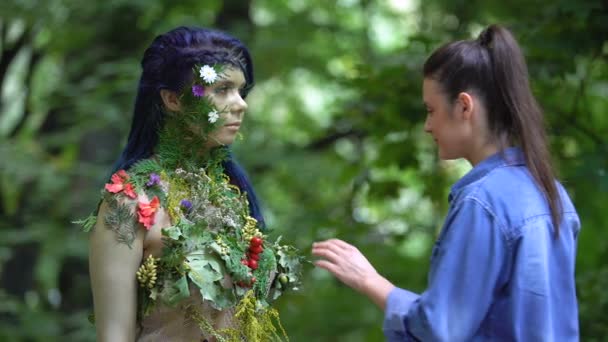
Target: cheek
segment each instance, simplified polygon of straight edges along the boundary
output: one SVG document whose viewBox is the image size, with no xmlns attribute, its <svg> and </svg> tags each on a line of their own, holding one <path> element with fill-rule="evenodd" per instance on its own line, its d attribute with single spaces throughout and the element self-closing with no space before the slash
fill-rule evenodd
<svg viewBox="0 0 608 342">
<path fill-rule="evenodd" d="M 224 98 L 220 95 L 215 93 L 212 91 L 209 97 L 211 105 L 216 106 L 214 107 L 219 108 L 223 106 L 223 102 L 225 102 Z"/>
<path fill-rule="evenodd" d="M 225 143 L 228 141 L 230 141 L 235 137 L 237 132 L 225 127 L 220 127 L 216 130 L 215 130 L 209 134 L 209 136 L 217 140 L 219 140 Z"/>
<path fill-rule="evenodd" d="M 225 100 L 227 99 L 218 99 L 215 101 L 211 103 L 214 105 L 215 109 L 219 114 L 220 115 L 220 119 L 224 120 L 228 117 L 229 113 L 229 107 L 230 109 L 229 102 Z"/>
</svg>

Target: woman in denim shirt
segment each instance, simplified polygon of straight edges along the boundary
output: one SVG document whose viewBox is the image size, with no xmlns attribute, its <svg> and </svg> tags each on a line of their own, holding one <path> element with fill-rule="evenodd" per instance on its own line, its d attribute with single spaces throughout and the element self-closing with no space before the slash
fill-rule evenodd
<svg viewBox="0 0 608 342">
<path fill-rule="evenodd" d="M 429 57 L 424 66 L 423 98 L 428 112 L 424 130 L 433 136 L 441 159 L 466 158 L 474 168 L 452 187 L 449 197 L 450 206 L 443 228 L 433 251 L 427 289 L 420 295 L 397 287 L 381 276 L 355 247 L 341 240 L 333 239 L 313 244 L 313 254 L 321 258 L 316 265 L 329 271 L 347 285 L 367 296 L 385 311 L 384 332 L 388 341 L 574 341 L 578 340 L 578 312 L 574 278 L 576 243 L 580 222 L 572 202 L 562 186 L 554 178 L 545 136 L 542 113 L 530 90 L 526 65 L 520 48 L 509 31 L 499 26 L 494 25 L 485 29 L 476 40 L 456 41 L 439 48 Z"/>
</svg>

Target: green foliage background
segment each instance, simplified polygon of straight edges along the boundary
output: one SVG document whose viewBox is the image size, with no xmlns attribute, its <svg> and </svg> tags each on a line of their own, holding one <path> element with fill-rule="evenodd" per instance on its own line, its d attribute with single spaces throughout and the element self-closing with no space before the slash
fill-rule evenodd
<svg viewBox="0 0 608 342">
<path fill-rule="evenodd" d="M 249 0 L 219 1 L 118 0 L 89 2 L 74 0 L 4 0 L 0 6 L 0 341 L 94 341 L 94 329 L 87 321 L 91 306 L 87 264 L 87 237 L 69 222 L 84 216 L 95 207 L 100 190 L 127 136 L 139 72 L 139 59 L 154 36 L 181 24 L 222 28 L 241 38 L 252 50 L 258 84 L 248 99 L 249 109 L 244 135 L 247 143 L 236 142 L 236 153 L 248 170 L 262 199 L 269 224 L 308 254 L 312 241 L 337 236 L 358 245 L 382 273 L 401 286 L 418 291 L 424 289 L 430 249 L 445 214 L 449 185 L 469 168 L 464 162 L 438 162 L 432 142 L 422 131 L 424 112 L 421 103 L 421 64 L 432 50 L 447 40 L 473 37 L 487 24 L 499 22 L 513 29 L 527 56 L 534 92 L 545 109 L 556 166 L 579 211 L 583 225 L 578 248 L 577 272 L 582 340 L 599 342 L 608 336 L 608 240 L 603 238 L 608 188 L 608 62 L 608 8 L 605 1 L 537 0 L 488 1 L 472 0 L 336 0 Z M 382 313 L 370 303 L 321 271 L 308 268 L 302 291 L 281 298 L 279 308 L 293 341 L 382 341 Z"/>
</svg>

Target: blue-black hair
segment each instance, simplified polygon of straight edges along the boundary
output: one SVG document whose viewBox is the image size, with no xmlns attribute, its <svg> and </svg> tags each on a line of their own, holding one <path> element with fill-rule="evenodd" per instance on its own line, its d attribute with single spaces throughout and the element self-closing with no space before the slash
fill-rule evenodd
<svg viewBox="0 0 608 342">
<path fill-rule="evenodd" d="M 159 140 L 159 133 L 163 126 L 165 117 L 160 91 L 165 88 L 180 94 L 183 87 L 193 79 L 192 69 L 195 64 L 217 64 L 230 65 L 241 69 L 245 78 L 245 86 L 241 94 L 245 99 L 254 84 L 253 66 L 249 51 L 241 41 L 221 31 L 194 27 L 179 27 L 156 37 L 144 53 L 141 63 L 142 70 L 135 102 L 132 122 L 127 144 L 113 167 L 113 172 L 122 169 L 127 170 L 137 162 L 152 156 Z M 223 163 L 224 170 L 234 184 L 247 194 L 251 216 L 257 220 L 262 228 L 266 226 L 255 192 L 244 170 L 229 152 L 229 156 Z"/>
</svg>

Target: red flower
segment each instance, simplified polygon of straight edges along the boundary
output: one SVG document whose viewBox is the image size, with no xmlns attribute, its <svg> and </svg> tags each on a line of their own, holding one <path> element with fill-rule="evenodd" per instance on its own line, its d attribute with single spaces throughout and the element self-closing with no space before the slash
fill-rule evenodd
<svg viewBox="0 0 608 342">
<path fill-rule="evenodd" d="M 141 200 L 138 204 L 138 214 L 139 222 L 143 224 L 148 231 L 154 223 L 155 212 L 157 211 L 160 206 L 160 202 L 157 196 L 154 197 L 149 203 L 141 202 Z"/>
<path fill-rule="evenodd" d="M 135 199 L 137 196 L 133 188 L 132 184 L 127 182 L 129 180 L 129 176 L 124 170 L 120 170 L 111 176 L 111 183 L 106 184 L 105 187 L 106 190 L 112 193 L 119 193 L 124 191 L 125 195 L 133 199 Z"/>
<path fill-rule="evenodd" d="M 126 183 L 124 187 L 124 193 L 129 197 L 133 199 L 135 199 L 137 196 L 135 192 L 131 183 Z"/>
</svg>

